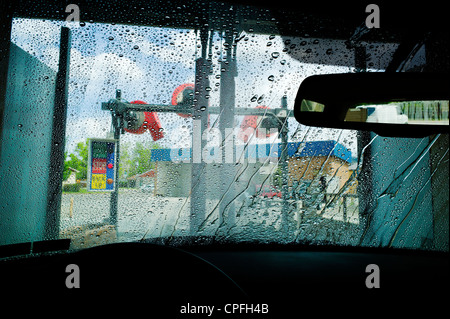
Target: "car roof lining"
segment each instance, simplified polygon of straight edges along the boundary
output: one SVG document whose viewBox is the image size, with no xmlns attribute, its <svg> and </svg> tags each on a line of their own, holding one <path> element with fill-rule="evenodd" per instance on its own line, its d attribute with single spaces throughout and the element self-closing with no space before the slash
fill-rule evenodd
<svg viewBox="0 0 450 319">
<path fill-rule="evenodd" d="M 80 9 L 80 17 L 82 21 L 90 22 L 109 23 L 162 27 L 196 29 L 202 24 L 208 24 L 208 28 L 218 30 L 229 27 L 230 23 L 239 22 L 239 29 L 244 30 L 253 29 L 253 33 L 281 34 L 288 36 L 299 36 L 306 35 L 312 37 L 347 40 L 353 34 L 354 30 L 364 22 L 367 15 L 365 8 L 370 2 L 356 1 L 346 2 L 345 7 L 341 3 L 325 2 L 305 2 L 299 3 L 287 0 L 271 1 L 252 1 L 248 0 L 219 2 L 210 0 L 200 2 L 193 0 L 173 0 L 169 1 L 157 0 L 146 1 L 136 0 L 113 0 L 103 1 L 81 0 L 76 3 Z M 399 39 L 398 32 L 408 34 L 419 28 L 424 29 L 442 28 L 445 18 L 436 17 L 436 12 L 430 11 L 432 5 L 422 8 L 418 8 L 403 1 L 398 2 L 394 5 L 384 1 L 379 1 L 382 20 L 382 26 L 364 36 L 364 40 L 382 42 L 392 42 Z M 59 20 L 65 20 L 68 15 L 65 11 L 66 3 L 57 2 L 46 0 L 37 2 L 30 0 L 19 0 L 11 4 L 14 17 Z M 237 3 L 252 7 L 252 11 L 238 10 L 236 15 L 231 14 Z M 420 19 L 427 20 L 427 23 L 410 23 L 420 14 Z M 216 13 L 213 18 L 212 13 Z"/>
</svg>

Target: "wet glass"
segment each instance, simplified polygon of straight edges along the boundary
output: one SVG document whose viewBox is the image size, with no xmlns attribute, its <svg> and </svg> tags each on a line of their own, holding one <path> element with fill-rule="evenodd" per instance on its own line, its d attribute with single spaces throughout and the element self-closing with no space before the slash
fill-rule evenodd
<svg viewBox="0 0 450 319">
<path fill-rule="evenodd" d="M 66 162 L 60 216 L 60 238 L 71 238 L 73 249 L 115 242 L 167 240 L 170 245 L 213 238 L 216 242 L 297 243 L 399 247 L 422 249 L 448 250 L 448 203 L 437 207 L 434 203 L 448 158 L 448 137 L 441 136 L 419 139 L 403 139 L 385 138 L 372 134 L 366 144 L 359 143 L 361 133 L 357 131 L 303 126 L 295 121 L 292 111 L 296 92 L 302 80 L 311 75 L 355 72 L 355 51 L 342 40 L 315 38 L 307 35 L 287 36 L 276 30 L 276 17 L 271 25 L 258 24 L 258 30 L 235 23 L 233 27 L 207 30 L 206 39 L 200 28 L 172 28 L 86 22 L 71 26 L 70 76 L 66 134 Z M 88 139 L 114 139 L 111 111 L 102 109 L 101 104 L 115 99 L 117 90 L 121 91 L 122 103 L 139 102 L 161 108 L 156 112 L 165 136 L 155 141 L 147 128 L 146 117 L 139 112 L 133 114 L 132 130 L 143 128 L 140 134 L 120 133 L 120 152 L 116 182 L 118 186 L 117 221 L 111 219 L 111 192 L 88 192 Z M 17 46 L 51 69 L 57 70 L 57 32 L 46 32 L 65 25 L 62 21 L 17 19 L 13 23 L 12 40 Z M 368 72 L 381 72 L 387 67 L 398 44 L 390 41 L 383 43 L 366 43 Z M 163 107 L 179 108 L 185 98 L 188 113 L 168 112 Z M 370 118 L 368 106 L 353 110 L 352 116 L 367 112 L 366 121 Z M 321 111 L 320 105 L 305 105 L 309 111 Z M 392 148 L 399 151 L 395 158 L 389 157 Z M 247 16 L 253 14 L 252 7 L 244 7 Z M 364 159 L 372 164 L 363 165 Z"/>
</svg>

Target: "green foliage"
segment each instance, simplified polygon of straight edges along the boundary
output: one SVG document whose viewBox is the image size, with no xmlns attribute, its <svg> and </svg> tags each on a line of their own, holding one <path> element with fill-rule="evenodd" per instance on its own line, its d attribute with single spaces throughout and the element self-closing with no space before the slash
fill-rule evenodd
<svg viewBox="0 0 450 319">
<path fill-rule="evenodd" d="M 157 144 L 152 142 L 144 143 L 137 142 L 134 148 L 131 148 L 129 144 L 121 144 L 120 164 L 119 171 L 119 177 L 124 178 L 125 171 L 127 177 L 129 177 L 137 174 L 141 174 L 155 167 L 154 162 L 151 162 L 151 153 L 152 149 L 158 149 L 159 147 Z"/>
<path fill-rule="evenodd" d="M 154 168 L 154 164 L 151 160 L 151 150 L 160 148 L 158 144 L 151 142 L 145 143 L 137 142 L 133 149 L 130 144 L 125 143 L 121 143 L 120 154 L 119 177 L 122 180 L 125 176 L 125 172 L 127 177 L 143 173 Z M 65 158 L 63 176 L 63 180 L 67 180 L 70 174 L 69 166 L 79 171 L 76 175 L 76 179 L 83 180 L 87 179 L 88 151 L 88 140 L 78 143 L 74 152 L 70 154 L 65 153 Z"/>
<path fill-rule="evenodd" d="M 283 184 L 282 181 L 282 175 L 281 166 L 279 165 L 276 171 L 273 175 L 273 182 L 272 180 L 273 185 L 277 187 L 281 190 Z"/>
<path fill-rule="evenodd" d="M 75 154 L 73 153 L 69 154 L 65 153 L 65 158 L 63 176 L 63 180 L 65 180 L 69 177 L 70 173 L 69 167 L 74 168 L 80 172 L 76 174 L 76 178 L 80 180 L 84 180 L 87 178 L 88 146 L 88 139 L 86 142 L 82 142 L 78 143 L 75 150 Z"/>
<path fill-rule="evenodd" d="M 63 192 L 79 192 L 81 188 L 81 184 L 79 183 L 75 183 L 77 184 L 67 184 L 63 185 Z"/>
<path fill-rule="evenodd" d="M 64 156 L 65 162 L 64 160 L 63 177 L 64 182 L 69 177 L 70 173 L 69 167 L 70 167 L 67 160 L 66 161 L 67 157 L 67 152 L 64 152 Z"/>
</svg>

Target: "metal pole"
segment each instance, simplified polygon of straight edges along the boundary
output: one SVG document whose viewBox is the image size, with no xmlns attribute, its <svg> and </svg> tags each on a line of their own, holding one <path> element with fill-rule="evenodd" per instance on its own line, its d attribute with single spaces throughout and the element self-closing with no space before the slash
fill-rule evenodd
<svg viewBox="0 0 450 319">
<path fill-rule="evenodd" d="M 61 27 L 61 34 L 59 64 L 56 79 L 52 129 L 51 158 L 51 163 L 49 169 L 49 177 L 47 199 L 46 221 L 45 228 L 45 235 L 46 239 L 58 239 L 59 235 L 61 202 L 61 196 L 62 190 L 61 183 L 63 174 L 66 125 L 69 75 L 70 63 L 70 46 L 71 36 L 69 28 Z"/>
<path fill-rule="evenodd" d="M 116 146 L 116 150 L 115 173 L 115 178 L 116 178 L 114 190 L 111 194 L 110 199 L 110 224 L 116 228 L 116 233 L 118 233 L 117 226 L 118 228 L 118 203 L 119 181 L 118 183 L 119 178 L 120 148 L 120 141 L 121 125 L 120 116 L 122 115 L 115 113 L 117 112 L 112 112 L 112 120 L 114 132 L 114 139 L 117 139 Z M 116 89 L 116 99 L 120 101 L 121 99 L 121 91 Z"/>
<path fill-rule="evenodd" d="M 209 78 L 211 62 L 206 59 L 207 50 L 206 50 L 208 39 L 208 29 L 205 27 L 200 30 L 200 36 L 202 48 L 202 56 L 196 60 L 195 79 L 195 92 L 199 92 L 194 97 L 193 120 L 192 150 L 191 181 L 190 223 L 190 235 L 196 235 L 199 229 L 200 225 L 204 222 L 206 214 L 206 172 L 204 171 L 206 168 L 201 153 L 206 144 L 206 140 L 202 138 L 204 130 L 207 129 L 208 121 L 208 99 L 205 97 L 208 93 L 205 88 L 209 87 Z"/>
<path fill-rule="evenodd" d="M 362 166 L 366 168 L 365 173 L 360 176 L 360 180 L 358 182 L 357 191 L 359 198 L 359 217 L 361 228 L 360 226 L 361 235 L 366 230 L 367 224 L 367 214 L 372 209 L 371 205 L 374 201 L 372 188 L 373 186 L 372 165 L 374 164 L 370 161 L 372 150 L 372 144 L 368 145 L 372 138 L 374 133 L 367 131 L 358 131 L 357 134 L 358 159 L 360 159 L 362 150 L 364 149 L 363 163 Z M 356 72 L 367 72 L 367 67 L 366 50 L 364 46 L 360 45 L 355 47 L 355 68 Z"/>
<path fill-rule="evenodd" d="M 236 46 L 232 45 L 233 41 L 232 30 L 228 29 L 225 32 L 224 41 L 229 44 L 221 63 L 221 69 L 226 71 L 221 73 L 220 94 L 220 112 L 219 127 L 223 143 L 227 138 L 227 129 L 233 128 L 235 111 L 235 87 L 236 63 L 235 54 L 233 54 L 233 47 L 236 51 Z M 220 166 L 221 192 L 218 196 L 223 195 L 219 208 L 219 225 L 225 225 L 227 229 L 233 227 L 235 223 L 235 206 L 233 200 L 235 196 L 235 188 L 234 181 L 236 166 L 233 162 L 231 163 L 227 162 L 226 156 L 230 154 L 225 154 L 225 145 L 222 145 L 222 163 Z M 227 143 L 231 140 L 233 145 L 232 150 L 232 159 L 235 160 L 235 152 L 234 141 L 232 137 L 228 137 Z M 234 15 L 230 15 L 230 21 L 234 20 Z"/>
<path fill-rule="evenodd" d="M 281 152 L 280 156 L 282 176 L 282 222 L 283 234 L 289 234 L 290 226 L 292 218 L 291 219 L 289 215 L 288 188 L 289 177 L 288 179 L 288 152 L 287 148 L 288 144 L 288 123 L 287 118 L 282 118 L 282 121 L 284 124 L 281 129 L 280 136 L 281 134 Z M 281 108 L 285 110 L 287 115 L 287 97 L 283 95 L 281 102 Z"/>
</svg>

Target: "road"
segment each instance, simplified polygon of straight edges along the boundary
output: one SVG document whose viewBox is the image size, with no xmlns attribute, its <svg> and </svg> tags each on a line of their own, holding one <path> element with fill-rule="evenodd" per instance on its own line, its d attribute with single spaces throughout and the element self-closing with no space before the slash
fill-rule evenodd
<svg viewBox="0 0 450 319">
<path fill-rule="evenodd" d="M 173 197 L 156 197 L 151 194 L 142 192 L 134 189 L 125 189 L 119 191 L 118 216 L 118 227 L 119 237 L 125 240 L 138 240 L 144 237 L 148 238 L 175 235 L 188 235 L 189 223 L 190 202 L 189 198 Z M 60 229 L 63 231 L 81 225 L 103 224 L 107 223 L 110 212 L 110 194 L 106 193 L 68 194 L 62 194 L 61 218 Z M 217 203 L 217 201 L 208 200 L 206 209 L 210 212 Z M 70 215 L 71 198 L 73 201 L 72 218 Z M 213 213 L 210 218 L 217 218 L 219 213 Z"/>
<path fill-rule="evenodd" d="M 156 197 L 151 194 L 134 189 L 121 189 L 119 193 L 118 224 L 118 237 L 120 241 L 132 241 L 144 238 L 164 237 L 172 235 L 189 235 L 190 198 L 182 197 Z M 281 226 L 281 199 L 258 199 L 251 204 L 237 201 L 235 226 L 227 229 L 227 234 L 243 238 L 264 239 L 271 236 L 278 237 Z M 311 237 L 323 239 L 336 229 L 339 233 L 344 232 L 347 238 L 350 226 L 355 233 L 358 225 L 357 209 L 351 203 L 344 223 L 342 209 L 338 205 L 328 208 L 323 212 L 312 209 L 299 208 L 292 202 L 292 214 L 296 228 L 296 235 L 302 237 Z M 106 193 L 62 194 L 61 218 L 60 229 L 64 232 L 95 224 L 99 227 L 108 223 L 110 204 L 110 194 Z M 197 234 L 201 235 L 212 235 L 216 233 L 219 223 L 218 200 L 207 200 L 206 207 L 207 220 L 205 229 Z M 99 232 L 91 231 L 89 237 L 99 237 Z M 73 201 L 72 216 L 70 216 L 71 198 Z"/>
</svg>

